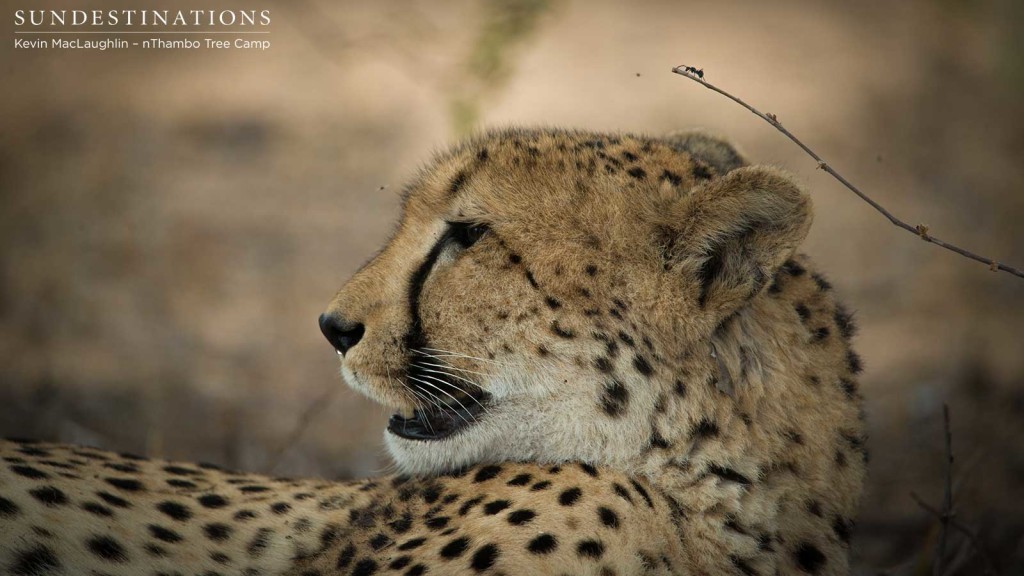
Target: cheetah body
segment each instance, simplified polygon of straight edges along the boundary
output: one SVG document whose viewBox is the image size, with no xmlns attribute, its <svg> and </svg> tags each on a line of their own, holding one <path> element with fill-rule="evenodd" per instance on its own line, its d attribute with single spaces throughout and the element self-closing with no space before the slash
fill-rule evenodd
<svg viewBox="0 0 1024 576">
<path fill-rule="evenodd" d="M 846 574 L 848 544 L 864 475 L 863 425 L 856 379 L 861 363 L 849 346 L 854 324 L 808 258 L 794 254 L 811 223 L 809 199 L 789 177 L 772 168 L 749 166 L 729 144 L 699 133 L 660 138 L 551 130 L 513 130 L 485 134 L 438 156 L 407 188 L 402 222 L 392 239 L 333 299 L 325 317 L 347 384 L 399 412 L 384 437 L 402 475 L 354 482 L 278 479 L 54 444 L 11 442 L 0 444 L 0 571 L 12 574 L 216 574 L 263 575 L 408 574 Z M 425 420 L 455 432 L 417 438 L 402 427 Z"/>
</svg>

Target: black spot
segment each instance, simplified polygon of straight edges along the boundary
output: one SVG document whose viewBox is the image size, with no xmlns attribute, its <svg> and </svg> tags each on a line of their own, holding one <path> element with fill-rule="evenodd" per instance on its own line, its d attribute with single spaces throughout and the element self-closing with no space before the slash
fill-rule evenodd
<svg viewBox="0 0 1024 576">
<path fill-rule="evenodd" d="M 702 309 L 706 307 L 709 291 L 714 280 L 721 275 L 724 267 L 723 256 L 721 252 L 717 250 L 710 254 L 702 265 L 698 273 L 699 285 L 698 306 Z"/>
<path fill-rule="evenodd" d="M 814 331 L 813 336 L 816 341 L 821 341 L 826 339 L 829 335 L 830 331 L 828 327 L 819 327 Z"/>
<path fill-rule="evenodd" d="M 558 336 L 565 339 L 571 339 L 575 337 L 575 335 L 571 329 L 563 328 L 557 321 L 553 321 L 550 328 L 553 333 Z"/>
<path fill-rule="evenodd" d="M 452 559 L 461 556 L 467 549 L 469 545 L 469 539 L 465 537 L 460 537 L 451 541 L 440 550 L 440 557 L 447 559 Z"/>
<path fill-rule="evenodd" d="M 525 276 L 528 282 L 534 290 L 539 290 L 539 285 L 536 280 L 534 276 L 530 270 L 525 270 Z"/>
<path fill-rule="evenodd" d="M 813 273 L 812 276 L 813 280 L 821 291 L 828 291 L 833 287 L 830 283 L 825 277 L 818 273 Z"/>
<path fill-rule="evenodd" d="M 548 554 L 554 551 L 557 547 L 557 541 L 554 536 L 545 533 L 537 536 L 530 541 L 527 546 L 528 551 L 534 554 Z"/>
<path fill-rule="evenodd" d="M 52 550 L 42 545 L 38 545 L 34 547 L 17 553 L 11 566 L 13 576 L 43 576 L 49 574 L 56 573 L 61 567 L 59 560 Z"/>
<path fill-rule="evenodd" d="M 378 566 L 374 560 L 368 558 L 358 561 L 355 565 L 352 572 L 352 576 L 371 576 L 377 572 Z"/>
<path fill-rule="evenodd" d="M 823 516 L 821 503 L 815 500 L 809 500 L 805 502 L 806 509 L 809 513 L 815 516 L 819 517 Z"/>
<path fill-rule="evenodd" d="M 605 384 L 601 399 L 601 404 L 605 413 L 613 417 L 619 417 L 625 412 L 628 406 L 629 398 L 629 393 L 625 386 L 617 380 L 613 380 Z"/>
<path fill-rule="evenodd" d="M 484 505 L 483 510 L 486 515 L 494 515 L 506 509 L 511 506 L 510 500 L 495 500 Z"/>
<path fill-rule="evenodd" d="M 553 310 L 556 310 L 562 307 L 562 304 L 556 299 L 550 296 L 546 296 L 545 301 L 546 305 Z"/>
<path fill-rule="evenodd" d="M 439 530 L 445 528 L 448 524 L 450 520 L 448 517 L 442 516 L 431 518 L 426 521 L 425 524 L 429 529 L 434 530 Z"/>
<path fill-rule="evenodd" d="M 660 180 L 664 181 L 668 181 L 672 186 L 678 186 L 682 184 L 682 178 L 677 174 L 673 172 L 668 170 L 664 170 L 660 176 Z"/>
<path fill-rule="evenodd" d="M 174 478 L 169 479 L 165 481 L 169 486 L 177 488 L 184 488 L 188 489 L 197 488 L 197 485 L 193 482 L 186 480 Z"/>
<path fill-rule="evenodd" d="M 400 556 L 391 562 L 388 567 L 393 570 L 399 570 L 406 567 L 411 561 L 411 556 Z"/>
<path fill-rule="evenodd" d="M 797 565 L 805 572 L 812 574 L 818 573 L 820 569 L 827 559 L 822 552 L 814 545 L 805 541 L 794 551 L 794 555 Z"/>
<path fill-rule="evenodd" d="M 621 155 L 624 160 L 628 162 L 634 162 L 638 160 L 637 156 L 631 152 L 627 151 L 622 151 Z"/>
<path fill-rule="evenodd" d="M 129 502 L 119 497 L 109 493 L 105 492 L 98 492 L 97 495 L 99 497 L 107 503 L 114 506 L 121 508 L 128 508 L 131 506 Z"/>
<path fill-rule="evenodd" d="M 145 490 L 143 483 L 133 479 L 115 478 L 105 478 L 106 482 L 112 486 L 128 492 L 137 492 Z"/>
<path fill-rule="evenodd" d="M 849 379 L 845 378 L 839 378 L 840 387 L 841 387 L 845 395 L 849 398 L 855 398 L 857 394 L 857 386 L 855 382 Z"/>
<path fill-rule="evenodd" d="M 652 428 L 652 432 L 649 441 L 651 447 L 657 449 L 665 449 L 669 447 L 668 441 L 664 439 L 656 428 Z"/>
<path fill-rule="evenodd" d="M 521 256 L 515 253 L 509 253 L 508 258 L 509 262 L 513 264 L 517 264 L 521 263 L 522 259 Z"/>
<path fill-rule="evenodd" d="M 511 512 L 507 518 L 508 522 L 513 525 L 522 525 L 527 523 L 536 516 L 536 512 L 526 509 Z"/>
<path fill-rule="evenodd" d="M 353 561 L 356 550 L 353 544 L 349 543 L 340 553 L 336 564 L 336 568 L 342 569 L 347 568 Z"/>
<path fill-rule="evenodd" d="M 290 504 L 283 502 L 278 502 L 273 504 L 272 504 L 270 508 L 273 513 L 279 515 L 288 512 L 291 508 Z"/>
<path fill-rule="evenodd" d="M 613 510 L 603 506 L 598 508 L 598 516 L 602 524 L 608 527 L 614 528 L 618 528 L 620 524 L 618 516 Z"/>
<path fill-rule="evenodd" d="M 478 151 L 477 155 L 477 159 L 482 162 L 487 160 L 489 157 L 489 153 L 487 148 L 482 148 Z"/>
<path fill-rule="evenodd" d="M 602 372 L 607 373 L 611 372 L 613 368 L 611 361 L 607 358 L 603 357 L 599 357 L 594 360 L 594 365 L 598 370 Z"/>
<path fill-rule="evenodd" d="M 597 540 L 588 539 L 581 541 L 577 544 L 577 552 L 579 556 L 597 559 L 603 555 L 604 551 L 604 544 Z"/>
<path fill-rule="evenodd" d="M 795 277 L 798 277 L 804 274 L 807 270 L 801 265 L 793 260 L 789 260 L 785 262 L 781 268 L 786 272 Z"/>
<path fill-rule="evenodd" d="M 87 546 L 92 553 L 101 558 L 107 561 L 120 563 L 128 560 L 128 557 L 120 543 L 108 536 L 95 536 L 90 538 L 86 542 Z"/>
<path fill-rule="evenodd" d="M 535 492 L 545 490 L 551 486 L 551 482 L 546 480 L 535 483 L 530 489 L 530 490 Z"/>
<path fill-rule="evenodd" d="M 758 576 L 758 574 L 750 565 L 747 561 L 734 555 L 730 555 L 729 558 L 735 568 L 744 576 Z"/>
<path fill-rule="evenodd" d="M 645 376 L 649 376 L 653 373 L 653 369 L 649 363 L 644 357 L 638 355 L 634 357 L 633 364 L 636 369 L 640 373 Z"/>
<path fill-rule="evenodd" d="M 164 466 L 163 470 L 168 473 L 178 475 L 184 475 L 191 476 L 201 474 L 197 471 L 192 469 L 174 465 Z"/>
<path fill-rule="evenodd" d="M 412 516 L 407 512 L 402 514 L 403 515 L 387 524 L 396 534 L 402 534 L 408 531 L 412 526 Z"/>
<path fill-rule="evenodd" d="M 717 436 L 719 432 L 718 424 L 706 418 L 699 421 L 693 428 L 691 432 L 691 436 L 703 438 L 709 438 Z"/>
<path fill-rule="evenodd" d="M 265 492 L 270 489 L 264 486 L 254 485 L 248 486 L 243 486 L 238 489 L 244 493 L 258 493 Z"/>
<path fill-rule="evenodd" d="M 589 476 L 594 477 L 592 478 L 597 478 L 599 474 L 597 469 L 593 465 L 584 462 L 579 464 L 581 470 Z"/>
<path fill-rule="evenodd" d="M 710 179 L 713 175 L 713 174 L 709 166 L 703 162 L 699 161 L 694 161 L 694 164 L 691 170 L 693 176 L 698 179 Z"/>
<path fill-rule="evenodd" d="M 423 564 L 416 564 L 406 571 L 405 576 L 421 576 L 426 573 L 427 567 Z"/>
<path fill-rule="evenodd" d="M 531 474 L 525 473 L 516 476 L 507 482 L 506 484 L 510 486 L 522 486 L 528 484 L 532 478 Z"/>
<path fill-rule="evenodd" d="M 45 486 L 30 490 L 29 494 L 44 505 L 51 506 L 59 506 L 68 504 L 68 497 L 60 490 L 51 486 Z"/>
<path fill-rule="evenodd" d="M 11 471 L 21 476 L 31 479 L 48 479 L 49 477 L 46 473 L 29 466 L 15 465 L 10 467 Z"/>
<path fill-rule="evenodd" d="M 810 316 L 810 310 L 805 304 L 801 303 L 796 305 L 795 309 L 798 315 L 802 321 L 806 321 Z"/>
<path fill-rule="evenodd" d="M 224 497 L 216 494 L 207 494 L 197 498 L 198 502 L 204 507 L 213 509 L 225 507 L 229 503 Z"/>
<path fill-rule="evenodd" d="M 17 515 L 20 511 L 18 506 L 12 501 L 6 498 L 0 497 L 0 517 L 7 518 L 11 518 Z"/>
<path fill-rule="evenodd" d="M 468 176 L 467 172 L 465 170 L 461 170 L 454 176 L 450 183 L 448 191 L 449 195 L 453 196 L 458 193 L 467 180 Z"/>
<path fill-rule="evenodd" d="M 750 485 L 751 481 L 747 477 L 732 469 L 715 464 L 709 464 L 707 471 L 708 473 L 719 477 L 725 480 L 738 483 L 744 485 Z"/>
<path fill-rule="evenodd" d="M 458 512 L 460 516 L 465 516 L 469 511 L 483 500 L 483 497 L 478 497 L 465 501 Z"/>
<path fill-rule="evenodd" d="M 180 534 L 170 529 L 157 525 L 151 525 L 148 526 L 150 534 L 155 538 L 162 541 L 170 543 L 175 543 L 179 542 L 183 539 Z"/>
<path fill-rule="evenodd" d="M 165 501 L 157 504 L 157 510 L 178 521 L 184 521 L 190 519 L 192 516 L 192 512 L 185 506 L 179 503 L 171 501 Z"/>
<path fill-rule="evenodd" d="M 255 558 L 261 556 L 262 554 L 270 544 L 270 539 L 273 534 L 272 530 L 268 528 L 259 528 L 247 546 L 247 551 L 249 555 Z"/>
<path fill-rule="evenodd" d="M 627 170 L 627 174 L 634 178 L 639 180 L 643 180 L 646 176 L 646 171 L 639 167 L 634 167 Z"/>
<path fill-rule="evenodd" d="M 411 550 L 417 548 L 421 546 L 426 542 L 426 538 L 421 537 L 417 538 L 414 538 L 407 541 L 398 546 L 398 550 L 402 551 L 406 551 Z"/>
<path fill-rule="evenodd" d="M 125 473 L 138 473 L 139 471 L 138 467 L 132 464 L 114 463 L 109 462 L 104 464 L 104 467 L 117 471 Z"/>
<path fill-rule="evenodd" d="M 235 513 L 233 517 L 236 521 L 240 521 L 243 522 L 258 517 L 257 513 L 251 510 L 243 509 Z"/>
<path fill-rule="evenodd" d="M 474 553 L 470 564 L 472 568 L 479 572 L 483 572 L 493 566 L 495 561 L 499 557 L 500 552 L 497 546 L 489 543 L 481 547 Z"/>
<path fill-rule="evenodd" d="M 232 528 L 224 523 L 210 523 L 203 526 L 203 531 L 207 538 L 216 542 L 222 542 L 228 539 L 232 532 Z"/>
<path fill-rule="evenodd" d="M 92 502 L 86 502 L 81 505 L 82 509 L 90 513 L 98 516 L 107 517 L 113 516 L 113 510 L 98 503 Z"/>
<path fill-rule="evenodd" d="M 596 266 L 592 264 L 588 264 L 585 268 L 585 270 L 586 274 L 590 276 L 594 276 L 597 274 L 598 270 Z"/>
<path fill-rule="evenodd" d="M 536 350 L 539 356 L 544 357 L 549 356 L 550 352 L 546 347 L 542 345 L 538 345 Z"/>
<path fill-rule="evenodd" d="M 847 365 L 850 372 L 855 375 L 860 374 L 863 370 L 863 364 L 859 355 L 852 350 L 847 350 Z"/>
<path fill-rule="evenodd" d="M 384 534 L 378 534 L 369 539 L 369 545 L 373 550 L 378 551 L 390 544 L 392 542 L 391 538 Z"/>
<path fill-rule="evenodd" d="M 501 467 L 496 465 L 488 465 L 480 468 L 474 477 L 473 481 L 478 483 L 495 478 L 501 471 Z"/>
<path fill-rule="evenodd" d="M 833 530 L 839 540 L 845 543 L 849 543 L 851 537 L 852 525 L 851 521 L 837 515 L 833 523 Z"/>
<path fill-rule="evenodd" d="M 582 491 L 577 487 L 564 490 L 560 495 L 558 499 L 560 504 L 564 506 L 572 506 L 578 501 L 582 493 Z"/>
<path fill-rule="evenodd" d="M 653 501 L 650 496 L 646 489 L 638 482 L 635 479 L 631 479 L 630 482 L 633 487 L 641 496 L 646 502 L 649 507 L 652 508 L 654 507 Z"/>
<path fill-rule="evenodd" d="M 686 396 L 687 389 L 685 384 L 681 380 L 676 380 L 674 388 L 676 395 L 682 398 Z"/>
</svg>

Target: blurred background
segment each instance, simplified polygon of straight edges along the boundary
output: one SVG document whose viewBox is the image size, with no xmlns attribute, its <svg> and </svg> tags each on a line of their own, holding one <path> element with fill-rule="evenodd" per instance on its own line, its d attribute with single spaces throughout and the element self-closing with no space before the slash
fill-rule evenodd
<svg viewBox="0 0 1024 576">
<path fill-rule="evenodd" d="M 813 190 L 817 222 L 804 249 L 822 265 L 859 319 L 871 451 L 870 478 L 854 546 L 855 573 L 926 573 L 939 523 L 910 498 L 910 491 L 938 506 L 943 488 L 942 404 L 948 401 L 952 418 L 956 518 L 976 531 L 981 554 L 959 538 L 959 573 L 984 573 L 986 556 L 1001 574 L 1024 574 L 1024 281 L 940 250 L 898 230 L 840 186 L 772 128 L 723 98 L 669 71 L 677 63 L 703 67 L 707 79 L 773 114 L 853 181 L 911 224 L 926 223 L 933 234 L 1016 266 L 1024 265 L 1024 7 L 1019 0 L 710 2 L 630 2 L 551 0 L 329 2 L 264 0 L 272 15 L 270 51 L 19 51 L 3 49 L 0 122 L 0 434 L 74 442 L 174 459 L 197 459 L 250 471 L 343 478 L 381 473 L 388 465 L 381 438 L 386 413 L 341 385 L 334 353 L 320 335 L 315 320 L 337 288 L 386 240 L 397 218 L 401 184 L 434 150 L 475 129 L 512 123 L 656 133 L 698 125 L 729 136 L 754 160 L 790 169 Z M 224 1 L 219 9 L 253 9 L 254 4 Z M 46 8 L 79 8 L 56 0 Z"/>
</svg>

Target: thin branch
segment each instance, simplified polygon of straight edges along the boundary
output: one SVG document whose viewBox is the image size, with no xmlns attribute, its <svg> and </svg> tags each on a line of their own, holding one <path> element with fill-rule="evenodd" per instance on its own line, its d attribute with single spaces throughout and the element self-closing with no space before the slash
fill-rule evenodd
<svg viewBox="0 0 1024 576">
<path fill-rule="evenodd" d="M 851 183 L 828 164 L 815 152 L 785 128 L 774 114 L 761 112 L 737 97 L 707 82 L 704 78 L 703 70 L 688 66 L 673 67 L 672 72 L 688 78 L 701 85 L 730 99 L 770 124 L 796 144 L 817 162 L 818 168 L 825 171 L 890 221 L 894 225 L 916 235 L 925 241 L 934 244 L 965 257 L 987 265 L 991 271 L 1003 271 L 1024 279 L 1024 271 L 999 262 L 991 258 L 985 257 L 939 239 L 931 235 L 927 226 L 920 224 L 913 226 L 898 218 Z"/>
<path fill-rule="evenodd" d="M 301 438 L 315 420 L 332 402 L 340 390 L 342 386 L 332 385 L 319 395 L 304 411 L 299 418 L 297 425 L 292 430 L 289 435 L 272 454 L 268 460 L 268 474 L 274 473 L 282 461 L 283 457 Z"/>
<path fill-rule="evenodd" d="M 935 553 L 935 559 L 933 565 L 933 576 L 942 576 L 942 569 L 945 556 L 949 524 L 954 515 L 952 499 L 952 473 L 953 457 L 951 443 L 951 431 L 948 405 L 943 403 L 943 420 L 944 424 L 946 465 L 945 476 L 945 488 L 942 509 L 940 537 Z"/>
<path fill-rule="evenodd" d="M 981 544 L 980 539 L 976 532 L 969 526 L 954 518 L 949 518 L 949 526 L 950 526 L 963 534 L 968 540 L 975 552 L 985 565 L 984 572 L 987 576 L 997 576 L 998 574 L 990 558 L 985 551 Z M 938 509 L 924 501 L 917 493 L 911 491 L 910 495 L 920 507 L 930 514 L 938 519 L 942 519 L 943 513 Z"/>
</svg>

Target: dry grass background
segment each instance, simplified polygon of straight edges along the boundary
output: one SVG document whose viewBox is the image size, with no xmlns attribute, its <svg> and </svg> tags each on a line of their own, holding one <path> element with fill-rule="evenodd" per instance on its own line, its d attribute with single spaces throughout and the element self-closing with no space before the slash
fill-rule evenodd
<svg viewBox="0 0 1024 576">
<path fill-rule="evenodd" d="M 668 71 L 675 64 L 700 65 L 712 81 L 776 115 L 841 171 L 906 220 L 930 224 L 933 233 L 1014 265 L 1024 262 L 1024 5 L 1014 0 L 921 2 L 626 2 L 553 0 L 339 3 L 265 1 L 274 10 L 270 52 L 2 52 L 0 109 L 0 434 L 46 438 L 266 472 L 313 403 L 323 407 L 275 464 L 278 473 L 340 477 L 375 474 L 387 466 L 380 439 L 385 413 L 341 386 L 334 354 L 322 340 L 314 320 L 334 291 L 385 240 L 396 217 L 400 184 L 432 151 L 473 128 L 509 124 L 545 124 L 657 133 L 698 125 L 729 135 L 755 160 L 784 166 L 804 180 L 813 192 L 818 215 L 806 251 L 822 263 L 858 316 L 870 429 L 871 477 L 854 551 L 858 574 L 902 563 L 901 573 L 925 573 L 936 525 L 907 495 L 913 489 L 937 504 L 942 490 L 941 402 L 952 405 L 958 518 L 977 527 L 1004 575 L 1024 572 L 1024 282 L 928 246 L 891 227 L 824 174 L 774 130 L 722 98 Z"/>
</svg>

